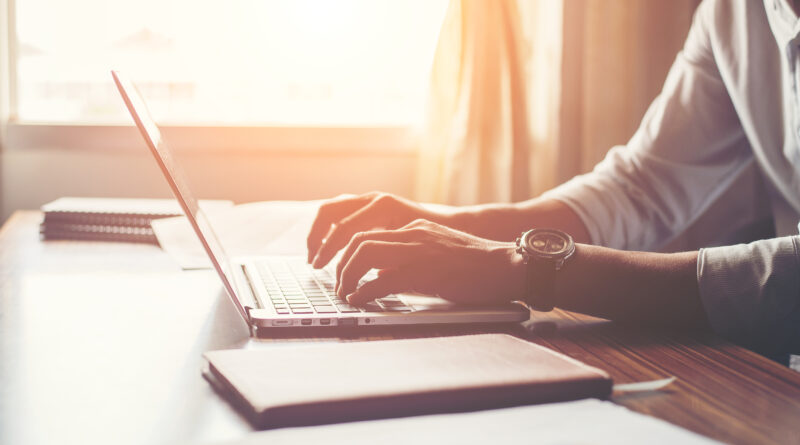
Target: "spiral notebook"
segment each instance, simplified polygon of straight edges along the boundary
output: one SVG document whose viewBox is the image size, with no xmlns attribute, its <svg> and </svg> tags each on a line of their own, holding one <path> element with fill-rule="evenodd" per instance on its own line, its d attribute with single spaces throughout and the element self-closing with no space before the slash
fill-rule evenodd
<svg viewBox="0 0 800 445">
<path fill-rule="evenodd" d="M 40 226 L 40 234 L 44 240 L 79 240 L 135 242 L 140 243 L 159 244 L 151 226 L 152 220 L 183 215 L 177 200 L 171 199 L 92 198 L 63 197 L 44 205 L 41 209 L 44 213 L 44 218 Z M 232 206 L 233 202 L 222 200 L 209 200 L 199 202 L 203 208 L 212 211 Z"/>
</svg>

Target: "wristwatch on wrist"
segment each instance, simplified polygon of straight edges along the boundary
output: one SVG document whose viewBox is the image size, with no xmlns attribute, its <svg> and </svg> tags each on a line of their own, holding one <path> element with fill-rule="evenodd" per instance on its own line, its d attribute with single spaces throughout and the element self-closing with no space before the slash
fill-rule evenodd
<svg viewBox="0 0 800 445">
<path fill-rule="evenodd" d="M 561 269 L 565 263 L 575 253 L 575 245 L 571 236 L 561 230 L 538 228 L 526 231 L 516 240 L 517 252 L 522 255 L 526 266 L 526 301 L 534 310 L 546 312 L 552 310 L 555 306 L 554 285 L 557 271 Z"/>
</svg>

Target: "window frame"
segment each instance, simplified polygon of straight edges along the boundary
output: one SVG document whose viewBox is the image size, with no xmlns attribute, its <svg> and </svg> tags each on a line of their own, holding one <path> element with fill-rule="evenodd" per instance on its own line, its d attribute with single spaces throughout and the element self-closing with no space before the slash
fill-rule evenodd
<svg viewBox="0 0 800 445">
<path fill-rule="evenodd" d="M 220 154 L 239 153 L 279 153 L 301 155 L 320 153 L 350 155 L 391 156 L 415 154 L 422 134 L 416 126 L 349 126 L 345 127 L 252 125 L 168 125 L 158 125 L 166 140 L 174 150 L 181 152 L 208 152 Z M 6 25 L 7 33 L 0 33 L 0 150 L 50 149 L 92 151 L 137 150 L 141 148 L 142 140 L 133 124 L 56 123 L 20 121 L 17 116 L 16 24 L 14 20 L 16 0 L 0 0 L 0 25 Z"/>
<path fill-rule="evenodd" d="M 0 138 L 5 134 L 3 126 L 7 122 L 12 118 L 11 114 L 12 110 L 16 109 L 16 73 L 15 58 L 12 51 L 16 46 L 16 24 L 10 18 L 14 16 L 15 6 L 15 0 L 0 0 L 0 29 L 6 29 L 6 33 L 0 33 Z M 3 146 L 2 139 L 0 139 L 0 148 Z"/>
<path fill-rule="evenodd" d="M 420 135 L 411 127 L 308 127 L 167 125 L 160 127 L 163 137 L 173 150 L 184 152 L 241 154 L 266 152 L 288 154 L 316 154 L 379 155 L 384 154 L 388 157 L 415 151 Z M 95 125 L 81 124 L 21 123 L 9 121 L 5 125 L 5 149 L 11 150 L 50 149 L 92 151 L 127 151 L 140 150 L 144 141 L 134 125 Z"/>
</svg>

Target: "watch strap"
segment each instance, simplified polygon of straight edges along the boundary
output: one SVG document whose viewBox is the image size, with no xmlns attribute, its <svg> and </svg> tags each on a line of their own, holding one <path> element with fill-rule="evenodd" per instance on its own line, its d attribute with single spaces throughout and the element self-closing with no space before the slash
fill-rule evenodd
<svg viewBox="0 0 800 445">
<path fill-rule="evenodd" d="M 547 312 L 552 310 L 555 305 L 554 287 L 556 268 L 555 262 L 540 259 L 533 257 L 529 257 L 527 261 L 526 290 L 528 298 L 528 302 L 532 309 L 542 312 Z"/>
</svg>

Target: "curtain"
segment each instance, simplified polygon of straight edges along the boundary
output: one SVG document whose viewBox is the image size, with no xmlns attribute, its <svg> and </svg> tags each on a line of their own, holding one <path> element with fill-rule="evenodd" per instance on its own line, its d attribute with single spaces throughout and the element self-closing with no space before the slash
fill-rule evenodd
<svg viewBox="0 0 800 445">
<path fill-rule="evenodd" d="M 669 69 L 686 38 L 698 0 L 565 0 L 563 12 L 563 62 L 561 66 L 562 92 L 560 110 L 558 182 L 566 181 L 576 174 L 588 171 L 601 160 L 612 146 L 626 143 L 637 128 L 647 108 L 660 91 Z"/>
<path fill-rule="evenodd" d="M 698 0 L 497 0 L 452 0 L 446 13 L 433 64 L 427 124 L 420 150 L 417 184 L 417 199 L 458 205 L 525 200 L 592 168 L 612 146 L 625 143 L 632 135 L 651 100 L 658 94 L 667 72 L 684 41 Z"/>
<path fill-rule="evenodd" d="M 418 198 L 427 201 L 460 204 L 524 199 L 529 186 L 528 164 L 531 153 L 527 97 L 526 60 L 527 47 L 522 34 L 520 14 L 514 1 L 487 1 L 453 0 L 448 7 L 434 59 L 426 135 L 421 149 L 418 182 Z"/>
</svg>

